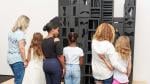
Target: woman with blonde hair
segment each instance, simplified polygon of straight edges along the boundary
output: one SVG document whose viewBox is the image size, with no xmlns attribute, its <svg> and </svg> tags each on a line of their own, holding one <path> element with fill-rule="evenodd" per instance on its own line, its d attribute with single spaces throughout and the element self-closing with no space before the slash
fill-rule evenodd
<svg viewBox="0 0 150 84">
<path fill-rule="evenodd" d="M 8 38 L 8 54 L 7 59 L 10 66 L 14 74 L 15 80 L 14 79 L 15 83 L 16 84 L 22 84 L 22 82 L 24 74 L 24 70 L 27 64 L 25 54 L 25 43 L 26 45 L 25 38 L 25 30 L 27 29 L 30 19 L 26 16 L 25 15 L 21 15 L 17 20 L 16 23 L 10 32 L 9 31 Z"/>
<path fill-rule="evenodd" d="M 95 83 L 98 84 L 112 84 L 113 78 L 113 69 L 109 63 L 106 62 L 109 61 L 112 65 L 114 67 L 125 73 L 126 73 L 126 68 L 120 65 L 117 61 L 115 48 L 114 48 L 113 44 L 115 36 L 115 32 L 114 27 L 110 24 L 106 23 L 102 23 L 102 24 L 98 26 L 94 35 L 93 34 L 92 45 L 92 68 L 93 76 L 95 80 Z M 103 56 L 107 59 L 106 60 L 102 60 L 101 57 L 102 56 Z M 106 63 L 110 66 L 108 68 L 107 65 L 104 63 Z"/>
</svg>

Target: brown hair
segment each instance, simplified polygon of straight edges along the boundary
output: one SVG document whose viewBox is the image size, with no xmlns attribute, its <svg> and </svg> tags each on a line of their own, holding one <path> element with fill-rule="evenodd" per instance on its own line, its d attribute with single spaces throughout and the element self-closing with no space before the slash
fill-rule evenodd
<svg viewBox="0 0 150 84">
<path fill-rule="evenodd" d="M 127 60 L 128 60 L 131 55 L 131 50 L 129 37 L 127 36 L 120 36 L 116 41 L 115 46 L 116 50 L 120 55 L 122 59 Z"/>
<path fill-rule="evenodd" d="M 42 53 L 41 43 L 43 39 L 43 35 L 42 34 L 37 32 L 38 33 L 34 33 L 33 36 L 30 47 L 29 51 L 30 49 L 30 52 L 32 48 L 33 50 L 34 57 L 35 56 L 37 56 L 40 57 L 38 58 L 43 57 L 43 51 Z"/>
<path fill-rule="evenodd" d="M 99 25 L 96 30 L 95 34 L 93 35 L 93 39 L 96 39 L 102 41 L 103 40 L 107 40 L 111 42 L 114 42 L 115 35 L 115 31 L 113 26 L 110 24 L 107 23 L 103 23 Z"/>
<path fill-rule="evenodd" d="M 68 35 L 68 39 L 70 43 L 71 42 L 72 43 L 77 41 L 78 35 L 78 34 L 74 32 L 70 32 Z"/>
</svg>

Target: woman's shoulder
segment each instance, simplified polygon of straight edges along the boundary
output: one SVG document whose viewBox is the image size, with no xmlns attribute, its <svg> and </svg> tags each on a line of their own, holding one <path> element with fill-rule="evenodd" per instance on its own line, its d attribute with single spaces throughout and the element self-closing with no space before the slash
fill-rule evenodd
<svg viewBox="0 0 150 84">
<path fill-rule="evenodd" d="M 18 29 L 18 30 L 14 32 L 17 34 L 26 34 L 24 32 Z"/>
<path fill-rule="evenodd" d="M 112 45 L 112 43 L 106 40 L 102 40 L 102 41 L 94 39 L 93 38 L 92 43 L 97 44 L 101 44 Z"/>
</svg>

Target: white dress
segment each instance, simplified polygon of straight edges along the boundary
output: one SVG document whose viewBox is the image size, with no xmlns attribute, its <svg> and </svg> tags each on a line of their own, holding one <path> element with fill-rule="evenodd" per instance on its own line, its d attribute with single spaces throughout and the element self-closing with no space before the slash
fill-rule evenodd
<svg viewBox="0 0 150 84">
<path fill-rule="evenodd" d="M 45 73 L 44 75 L 43 66 L 43 59 L 40 59 L 34 56 L 33 55 L 33 51 L 31 54 L 31 58 L 29 63 L 26 69 L 25 68 L 25 72 L 22 84 L 46 84 Z"/>
</svg>

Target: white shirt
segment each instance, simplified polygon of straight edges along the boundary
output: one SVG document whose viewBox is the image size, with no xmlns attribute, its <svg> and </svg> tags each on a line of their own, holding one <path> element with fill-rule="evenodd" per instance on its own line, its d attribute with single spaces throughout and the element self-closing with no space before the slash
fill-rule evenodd
<svg viewBox="0 0 150 84">
<path fill-rule="evenodd" d="M 70 46 L 66 47 L 63 49 L 63 55 L 64 55 L 66 60 L 66 64 L 79 64 L 79 58 L 83 56 L 84 56 L 83 50 L 81 48 L 77 47 L 68 47 Z"/>
<path fill-rule="evenodd" d="M 127 74 L 125 74 L 121 72 L 116 69 L 114 70 L 114 79 L 115 79 L 121 83 L 126 83 L 129 82 Z M 129 61 L 131 61 L 131 58 L 128 61 L 126 61 L 121 58 L 121 56 L 119 56 L 119 54 L 118 54 L 118 59 L 117 60 L 119 63 L 121 65 L 127 69 Z M 131 56 L 130 56 L 131 57 Z"/>
<path fill-rule="evenodd" d="M 114 47 L 113 44 L 108 41 L 100 41 L 93 39 L 92 42 L 92 67 L 93 77 L 96 79 L 100 80 L 104 80 L 109 78 L 113 75 L 113 71 L 109 70 L 109 69 L 105 63 L 99 58 L 99 54 L 104 54 L 107 60 L 111 62 L 112 66 L 118 69 L 123 72 L 126 72 L 127 71 L 126 68 L 122 67 L 117 61 L 116 56 L 116 52 Z"/>
</svg>

